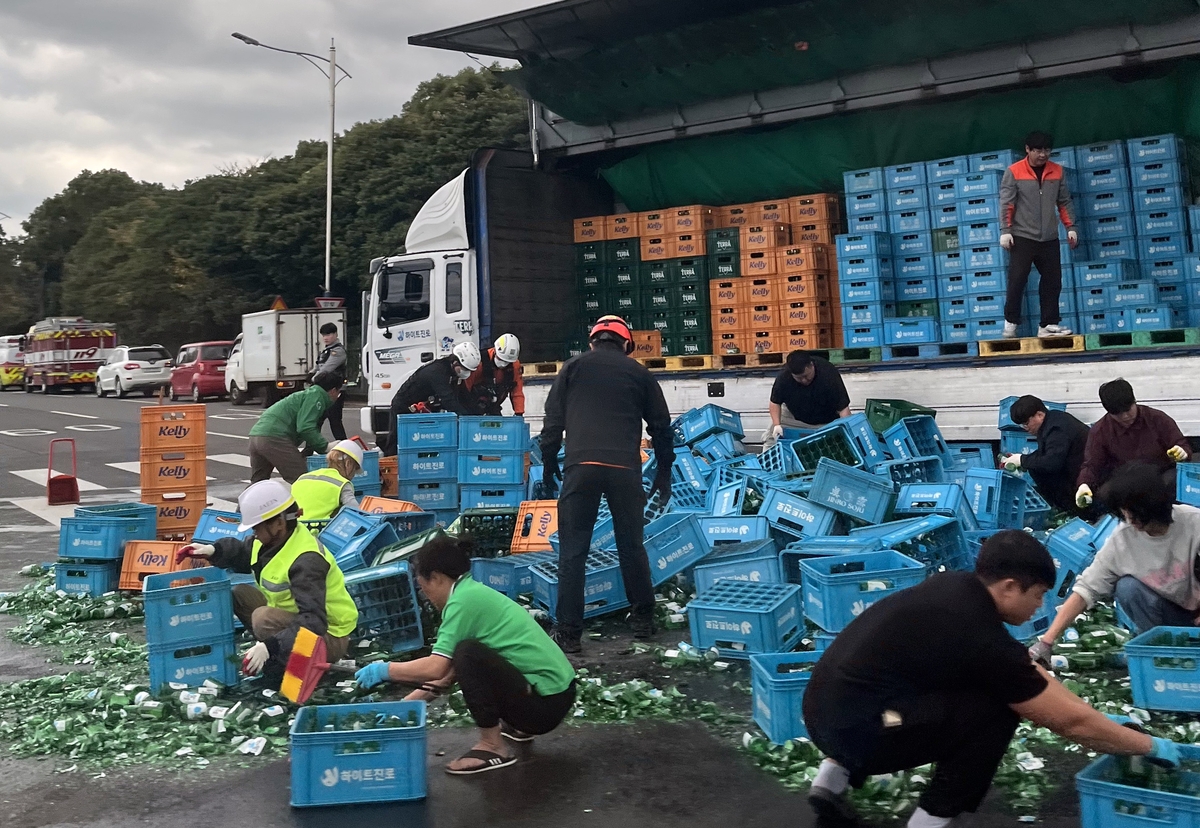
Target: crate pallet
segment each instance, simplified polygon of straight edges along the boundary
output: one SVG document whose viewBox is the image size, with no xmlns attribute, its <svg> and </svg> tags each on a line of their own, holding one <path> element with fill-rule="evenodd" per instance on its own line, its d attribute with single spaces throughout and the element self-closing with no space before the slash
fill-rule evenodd
<svg viewBox="0 0 1200 828">
<path fill-rule="evenodd" d="M 803 604 L 805 617 L 827 632 L 840 632 L 870 606 L 902 589 L 917 585 L 926 579 L 927 567 L 922 563 L 890 549 L 864 553 L 835 555 L 801 560 L 799 564 L 804 595 Z"/>
<path fill-rule="evenodd" d="M 821 656 L 822 651 L 751 655 L 753 720 L 773 744 L 781 744 L 792 739 L 807 738 L 808 732 L 803 720 L 802 704 L 811 668 Z"/>
<path fill-rule="evenodd" d="M 557 375 L 562 368 L 563 362 L 542 362 L 538 363 L 522 363 L 522 377 L 547 377 Z"/>
<path fill-rule="evenodd" d="M 358 610 L 358 624 L 354 634 L 355 638 L 384 642 L 392 653 L 412 651 L 424 646 L 420 606 L 417 599 L 415 581 L 406 562 L 396 561 L 352 572 L 345 577 L 345 585 Z"/>
<path fill-rule="evenodd" d="M 1200 712 L 1200 631 L 1195 627 L 1176 627 L 1165 626 L 1154 628 L 1130 640 L 1125 646 L 1134 704 L 1143 709 L 1182 712 Z"/>
<path fill-rule="evenodd" d="M 397 701 L 337 705 L 307 706 L 299 709 L 291 729 L 291 806 L 296 807 L 322 806 L 424 799 L 426 792 L 426 704 L 422 701 Z M 352 728 L 349 722 L 355 717 L 383 718 L 385 725 L 365 731 Z M 403 725 L 393 727 L 386 722 L 393 718 Z M 326 731 L 331 724 L 336 729 Z"/>
<path fill-rule="evenodd" d="M 784 652 L 791 650 L 800 639 L 804 629 L 801 612 L 800 587 L 793 584 L 773 584 L 726 580 L 717 582 L 706 595 L 689 602 L 687 612 L 693 645 L 705 651 L 714 646 L 722 656 L 744 659 L 755 653 Z"/>
<path fill-rule="evenodd" d="M 882 350 L 882 361 L 913 360 L 960 359 L 979 356 L 979 342 L 949 342 L 918 345 L 900 345 L 884 346 Z"/>
<path fill-rule="evenodd" d="M 980 357 L 1028 355 L 1041 355 L 1085 351 L 1085 337 L 1081 335 L 1071 335 L 1069 336 L 1035 337 L 1029 338 L 982 340 L 978 342 Z"/>
<path fill-rule="evenodd" d="M 846 364 L 860 364 L 873 363 L 882 361 L 882 352 L 880 347 L 867 347 L 863 348 L 847 348 L 833 349 L 829 351 L 828 361 L 835 365 Z"/>
<path fill-rule="evenodd" d="M 716 360 L 720 358 L 712 355 L 690 355 L 686 356 L 673 356 L 654 358 L 640 358 L 636 361 L 641 362 L 648 370 L 674 372 L 683 371 L 710 370 L 716 367 Z"/>
<path fill-rule="evenodd" d="M 1084 337 L 1086 350 L 1108 350 L 1126 348 L 1139 348 L 1173 346 L 1192 346 L 1200 344 L 1200 329 L 1195 328 L 1149 331 L 1133 331 L 1121 333 L 1091 334 Z"/>
</svg>

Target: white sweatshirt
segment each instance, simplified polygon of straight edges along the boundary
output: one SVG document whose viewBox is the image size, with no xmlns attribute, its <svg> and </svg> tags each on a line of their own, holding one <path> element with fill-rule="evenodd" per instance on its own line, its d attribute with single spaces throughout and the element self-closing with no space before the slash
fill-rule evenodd
<svg viewBox="0 0 1200 828">
<path fill-rule="evenodd" d="M 1167 533 L 1160 537 L 1153 537 L 1123 522 L 1119 525 L 1096 555 L 1091 565 L 1080 575 L 1073 588 L 1086 602 L 1089 609 L 1096 601 L 1113 596 L 1117 581 L 1124 576 L 1133 576 L 1167 600 L 1189 610 L 1200 610 L 1200 586 L 1195 573 L 1197 556 L 1200 552 L 1200 509 L 1178 504 L 1173 507 L 1173 521 Z"/>
</svg>

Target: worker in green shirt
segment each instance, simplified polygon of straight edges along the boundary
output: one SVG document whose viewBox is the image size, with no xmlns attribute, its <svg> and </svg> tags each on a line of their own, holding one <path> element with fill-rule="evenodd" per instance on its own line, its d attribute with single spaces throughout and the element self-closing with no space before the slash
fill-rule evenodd
<svg viewBox="0 0 1200 828">
<path fill-rule="evenodd" d="M 471 541 L 442 536 L 426 544 L 411 562 L 419 588 L 443 616 L 431 656 L 405 662 L 376 661 L 357 671 L 356 680 L 365 688 L 388 680 L 418 687 L 407 699 L 428 701 L 456 680 L 481 735 L 474 747 L 445 767 L 449 774 L 468 775 L 499 769 L 518 761 L 505 745 L 504 738 L 521 743 L 555 729 L 574 706 L 576 694 L 575 671 L 559 648 L 522 606 L 470 577 Z"/>
<path fill-rule="evenodd" d="M 322 414 L 341 394 L 341 380 L 333 374 L 319 374 L 309 388 L 286 397 L 268 408 L 260 417 L 250 431 L 249 450 L 252 483 L 268 479 L 276 468 L 284 480 L 291 484 L 308 470 L 304 454 L 314 452 L 325 453 L 329 444 L 321 433 L 320 425 Z M 299 447 L 303 442 L 307 452 L 302 452 Z"/>
</svg>

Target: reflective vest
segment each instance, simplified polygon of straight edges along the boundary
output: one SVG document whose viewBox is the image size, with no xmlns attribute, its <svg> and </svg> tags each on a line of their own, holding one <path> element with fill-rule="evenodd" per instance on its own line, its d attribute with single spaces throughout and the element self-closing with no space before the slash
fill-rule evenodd
<svg viewBox="0 0 1200 828">
<path fill-rule="evenodd" d="M 325 607 L 328 623 L 328 634 L 335 637 L 347 636 L 357 627 L 358 611 L 344 584 L 344 576 L 333 557 L 303 525 L 298 524 L 286 543 L 263 568 L 259 576 L 259 587 L 266 597 L 268 606 L 295 614 L 300 612 L 290 590 L 289 572 L 299 555 L 315 551 L 324 557 L 330 568 L 326 577 L 326 592 Z M 252 545 L 251 562 L 252 568 L 256 566 L 261 545 L 256 539 Z"/>
<path fill-rule="evenodd" d="M 307 472 L 299 477 L 292 486 L 292 495 L 302 510 L 302 520 L 328 520 L 341 506 L 341 490 L 348 481 L 334 468 L 323 468 Z"/>
</svg>

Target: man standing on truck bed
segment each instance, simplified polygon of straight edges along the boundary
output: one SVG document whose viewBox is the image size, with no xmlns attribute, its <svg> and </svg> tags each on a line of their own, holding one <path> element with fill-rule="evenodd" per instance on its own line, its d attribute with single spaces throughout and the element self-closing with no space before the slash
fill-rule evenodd
<svg viewBox="0 0 1200 828">
<path fill-rule="evenodd" d="M 1048 159 L 1054 143 L 1052 135 L 1035 130 L 1025 140 L 1026 157 L 1006 169 L 1000 186 L 1001 246 L 1010 252 L 1007 280 L 1004 338 L 1015 338 L 1022 319 L 1024 295 L 1031 267 L 1036 265 L 1040 275 L 1039 286 L 1040 309 L 1038 337 L 1070 335 L 1073 331 L 1060 325 L 1059 299 L 1062 285 L 1058 224 L 1060 220 L 1068 231 L 1068 242 L 1072 250 L 1079 244 L 1069 186 L 1062 167 Z"/>
<path fill-rule="evenodd" d="M 464 383 L 464 389 L 474 414 L 501 417 L 503 401 L 510 399 L 514 415 L 523 415 L 525 411 L 522 370 L 520 362 L 520 342 L 514 334 L 506 333 L 495 340 L 494 347 L 483 353 L 481 364 Z"/>
<path fill-rule="evenodd" d="M 398 447 L 397 440 L 397 417 L 414 413 L 451 412 L 461 416 L 472 414 L 464 402 L 460 386 L 482 362 L 479 348 L 473 342 L 461 342 L 454 346 L 451 354 L 428 363 L 419 368 L 408 377 L 396 393 L 390 405 L 388 433 L 379 448 L 384 456 L 396 456 Z"/>
<path fill-rule="evenodd" d="M 772 425 L 763 437 L 763 444 L 774 443 L 782 437 L 784 427 L 813 429 L 850 415 L 850 399 L 838 369 L 826 360 L 802 350 L 789 353 L 784 370 L 777 377 L 772 388 L 769 407 Z"/>
<path fill-rule="evenodd" d="M 345 384 L 346 376 L 347 350 L 338 338 L 338 329 L 335 323 L 330 322 L 321 326 L 320 333 L 325 347 L 317 359 L 317 368 L 313 378 L 326 374 L 334 376 L 341 386 Z M 328 420 L 333 438 L 339 442 L 347 439 L 343 421 L 344 396 L 339 395 L 322 416 L 321 424 Z"/>
<path fill-rule="evenodd" d="M 299 448 L 300 443 L 305 443 L 307 453 L 325 453 L 329 444 L 320 432 L 320 417 L 340 395 L 341 382 L 331 374 L 321 374 L 316 377 L 313 385 L 302 391 L 289 395 L 266 410 L 251 429 L 248 449 L 251 463 L 251 483 L 269 479 L 272 471 L 277 469 L 284 480 L 291 484 L 308 470 L 305 455 Z"/>
<path fill-rule="evenodd" d="M 654 448 L 658 471 L 651 490 L 662 506 L 670 500 L 672 467 L 675 455 L 669 411 L 661 388 L 646 368 L 629 357 L 633 349 L 632 332 L 620 316 L 601 316 L 589 334 L 590 350 L 567 361 L 554 381 L 546 402 L 540 442 L 545 463 L 544 481 L 560 477 L 557 456 L 566 430 L 565 470 L 558 505 L 560 547 L 558 563 L 559 593 L 552 636 L 565 653 L 580 653 L 585 607 L 585 568 L 601 496 L 606 498 L 612 517 L 622 578 L 631 610 L 629 620 L 636 638 L 647 638 L 654 634 L 653 614 L 655 599 L 643 538 L 646 495 L 642 487 L 640 444 L 644 419 Z"/>
</svg>

